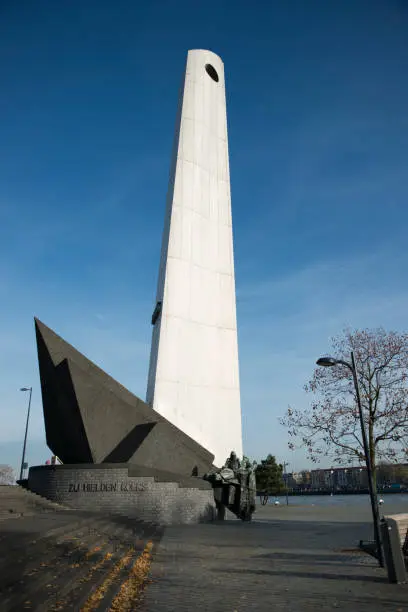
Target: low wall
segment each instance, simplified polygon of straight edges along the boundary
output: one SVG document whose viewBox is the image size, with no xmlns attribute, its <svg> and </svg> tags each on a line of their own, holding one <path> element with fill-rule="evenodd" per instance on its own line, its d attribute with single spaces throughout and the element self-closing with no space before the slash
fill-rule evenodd
<svg viewBox="0 0 408 612">
<path fill-rule="evenodd" d="M 29 469 L 28 489 L 51 500 L 76 509 L 99 511 L 108 514 L 120 514 L 136 519 L 163 525 L 174 524 L 186 524 L 211 521 L 215 519 L 216 513 L 212 488 L 203 487 L 203 480 L 197 480 L 197 487 L 180 487 L 178 482 L 159 482 L 152 476 L 129 476 L 128 468 L 122 464 L 75 465 L 38 466 Z"/>
</svg>

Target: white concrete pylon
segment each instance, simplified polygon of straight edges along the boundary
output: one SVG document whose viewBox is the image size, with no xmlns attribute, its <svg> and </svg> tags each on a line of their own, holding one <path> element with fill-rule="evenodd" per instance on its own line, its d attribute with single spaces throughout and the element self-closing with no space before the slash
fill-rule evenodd
<svg viewBox="0 0 408 612">
<path fill-rule="evenodd" d="M 242 457 L 242 436 L 232 227 L 224 67 L 222 60 L 212 52 L 204 50 L 188 51 L 187 64 L 180 96 L 164 226 L 154 322 L 147 394 L 147 401 L 158 412 L 215 455 L 214 465 L 222 466 L 232 450 Z"/>
</svg>

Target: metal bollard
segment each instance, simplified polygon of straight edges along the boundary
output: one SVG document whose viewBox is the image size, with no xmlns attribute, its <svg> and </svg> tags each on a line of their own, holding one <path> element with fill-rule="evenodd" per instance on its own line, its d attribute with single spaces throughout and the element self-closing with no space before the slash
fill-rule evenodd
<svg viewBox="0 0 408 612">
<path fill-rule="evenodd" d="M 406 574 L 405 565 L 399 533 L 397 524 L 395 520 L 390 518 L 385 520 L 384 517 L 381 521 L 381 532 L 386 568 L 387 566 L 388 578 L 390 583 L 402 583 L 406 582 Z"/>
</svg>

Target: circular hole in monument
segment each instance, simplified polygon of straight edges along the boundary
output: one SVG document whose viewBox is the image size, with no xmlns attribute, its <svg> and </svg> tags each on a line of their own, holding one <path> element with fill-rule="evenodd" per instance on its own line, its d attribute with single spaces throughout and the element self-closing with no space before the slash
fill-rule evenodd
<svg viewBox="0 0 408 612">
<path fill-rule="evenodd" d="M 208 75 L 216 82 L 220 81 L 219 80 L 219 77 L 217 72 L 215 68 L 210 64 L 206 64 L 205 67 L 205 69 Z"/>
</svg>

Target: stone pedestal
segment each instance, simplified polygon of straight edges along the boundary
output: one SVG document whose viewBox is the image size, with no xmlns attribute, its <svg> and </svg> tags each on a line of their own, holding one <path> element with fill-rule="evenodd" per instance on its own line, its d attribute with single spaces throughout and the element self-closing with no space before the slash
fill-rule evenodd
<svg viewBox="0 0 408 612">
<path fill-rule="evenodd" d="M 198 478 L 190 477 L 183 478 L 153 470 L 142 469 L 124 464 L 87 464 L 65 465 L 38 466 L 30 468 L 28 480 L 28 488 L 35 493 L 54 501 L 76 509 L 99 511 L 106 514 L 120 514 L 139 520 L 163 525 L 176 524 L 188 524 L 212 521 L 217 517 L 213 492 L 210 484 Z"/>
</svg>

